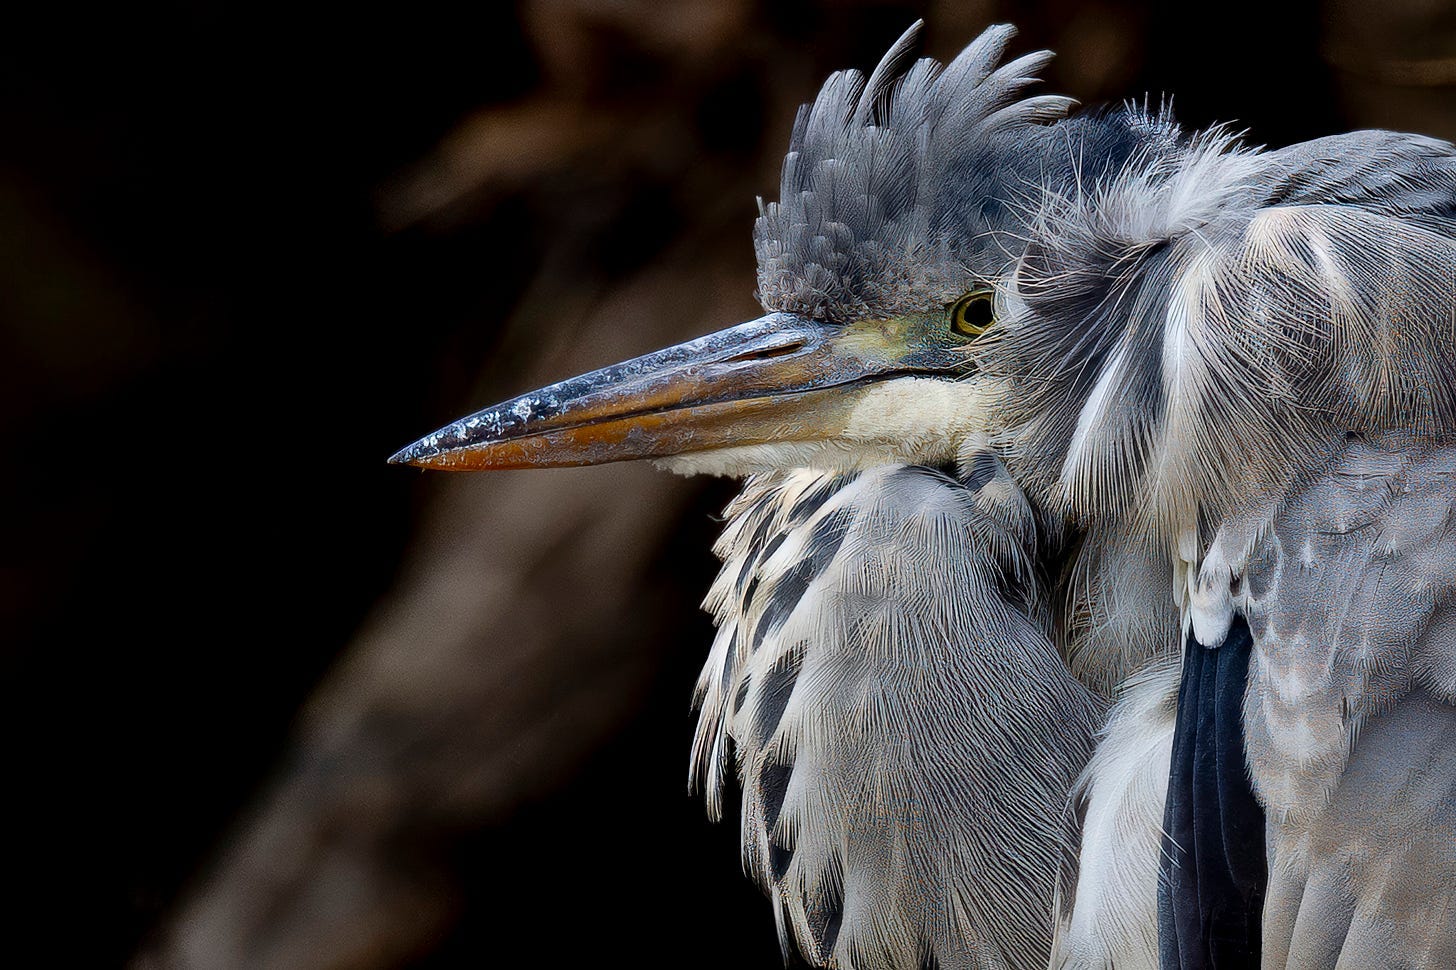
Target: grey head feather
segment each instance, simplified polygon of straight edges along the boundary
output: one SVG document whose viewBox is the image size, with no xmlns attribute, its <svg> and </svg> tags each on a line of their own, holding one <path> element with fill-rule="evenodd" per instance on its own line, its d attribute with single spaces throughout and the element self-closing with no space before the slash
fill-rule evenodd
<svg viewBox="0 0 1456 970">
<path fill-rule="evenodd" d="M 1036 157 L 1036 143 L 1024 134 L 1064 116 L 1073 101 L 1060 96 L 1021 97 L 1053 55 L 1046 50 L 997 66 L 1015 29 L 1007 25 L 992 26 L 946 67 L 931 59 L 912 60 L 921 32 L 917 22 L 894 44 L 868 79 L 853 69 L 832 74 L 813 103 L 800 108 L 783 165 L 780 201 L 762 205 L 753 236 L 759 264 L 758 295 L 765 308 L 836 321 L 920 310 L 946 304 L 964 294 L 991 263 L 1005 264 L 1007 255 L 992 237 L 1001 226 L 1007 184 Z"/>
</svg>

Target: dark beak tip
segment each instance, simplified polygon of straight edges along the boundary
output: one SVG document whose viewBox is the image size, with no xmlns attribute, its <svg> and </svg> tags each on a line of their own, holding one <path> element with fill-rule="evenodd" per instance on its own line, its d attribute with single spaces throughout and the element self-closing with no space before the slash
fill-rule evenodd
<svg viewBox="0 0 1456 970">
<path fill-rule="evenodd" d="M 387 463 L 393 465 L 411 465 L 422 467 L 427 459 L 437 454 L 439 449 L 429 446 L 423 440 L 412 443 L 389 457 Z"/>
</svg>

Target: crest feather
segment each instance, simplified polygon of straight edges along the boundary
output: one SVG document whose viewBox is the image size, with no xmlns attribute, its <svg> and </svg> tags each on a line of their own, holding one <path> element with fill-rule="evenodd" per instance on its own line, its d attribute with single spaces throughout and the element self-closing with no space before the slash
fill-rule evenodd
<svg viewBox="0 0 1456 970">
<path fill-rule="evenodd" d="M 868 79 L 853 69 L 830 76 L 812 105 L 800 109 L 782 171 L 780 201 L 762 205 L 754 236 L 759 265 L 759 296 L 766 308 L 834 320 L 923 309 L 950 301 L 963 293 L 978 257 L 997 250 L 989 240 L 1003 187 L 1036 153 L 1035 146 L 1011 136 L 1063 117 L 1072 100 L 1055 96 L 1021 97 L 1052 56 L 1050 52 L 1028 54 L 997 68 L 1014 29 L 1006 25 L 992 26 L 946 67 L 932 60 L 913 58 L 921 37 L 917 22 L 890 48 Z"/>
</svg>

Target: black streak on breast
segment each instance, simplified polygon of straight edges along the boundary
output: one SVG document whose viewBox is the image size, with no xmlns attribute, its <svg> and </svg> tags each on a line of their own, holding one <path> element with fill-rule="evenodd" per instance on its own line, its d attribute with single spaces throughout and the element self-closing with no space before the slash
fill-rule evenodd
<svg viewBox="0 0 1456 970">
<path fill-rule="evenodd" d="M 827 515 L 816 524 L 805 544 L 802 557 L 791 566 L 770 590 L 753 636 L 751 651 L 756 653 L 766 636 L 779 630 L 798 605 L 810 583 L 830 565 L 844 540 L 852 519 L 851 510 L 841 509 Z M 760 561 L 768 559 L 766 554 Z"/>
</svg>

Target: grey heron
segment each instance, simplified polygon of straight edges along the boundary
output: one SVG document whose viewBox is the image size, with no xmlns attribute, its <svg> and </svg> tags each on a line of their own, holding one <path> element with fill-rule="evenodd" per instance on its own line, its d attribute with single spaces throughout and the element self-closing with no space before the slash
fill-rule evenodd
<svg viewBox="0 0 1456 970">
<path fill-rule="evenodd" d="M 818 965 L 844 967 L 1456 966 L 1456 597 L 1456 147 L 1421 136 L 1368 130 L 1271 151 L 1248 146 L 1226 129 L 1187 133 L 1164 111 L 1135 106 L 1076 115 L 1068 98 L 1027 94 L 1049 51 L 1001 62 L 1012 28 L 992 27 L 947 65 L 915 57 L 916 24 L 871 72 L 837 72 L 794 123 L 777 202 L 762 203 L 754 231 L 762 318 L 535 391 L 455 421 L 391 459 L 436 469 L 528 468 L 649 459 L 675 471 L 746 477 L 716 550 L 724 565 L 706 600 L 719 628 L 698 686 L 691 777 L 716 816 L 730 772 L 743 784 L 743 864 L 770 895 L 782 942 Z"/>
</svg>

